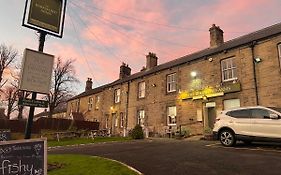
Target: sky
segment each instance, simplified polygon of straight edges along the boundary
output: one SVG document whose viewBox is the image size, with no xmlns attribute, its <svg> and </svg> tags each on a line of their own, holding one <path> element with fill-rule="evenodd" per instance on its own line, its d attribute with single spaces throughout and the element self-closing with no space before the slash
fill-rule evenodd
<svg viewBox="0 0 281 175">
<path fill-rule="evenodd" d="M 145 55 L 149 52 L 154 52 L 158 57 L 158 65 L 183 56 L 209 47 L 209 28 L 214 24 L 218 25 L 224 32 L 224 39 L 227 41 L 235 38 L 275 24 L 281 22 L 281 16 L 280 12 L 281 0 L 68 0 L 64 30 L 64 34 L 62 38 L 58 38 L 48 35 L 45 44 L 44 52 L 60 57 L 64 60 L 69 59 L 75 59 L 75 65 L 76 75 L 81 82 L 72 87 L 76 94 L 83 92 L 85 87 L 85 83 L 88 77 L 93 78 L 93 88 L 116 80 L 119 76 L 119 71 L 120 65 L 124 62 L 130 66 L 133 73 L 139 72 L 146 63 Z M 1 24 L 0 31 L 0 43 L 13 47 L 18 50 L 21 56 L 25 48 L 37 50 L 38 46 L 38 34 L 34 30 L 21 26 L 25 0 L 0 0 L 0 20 Z"/>
</svg>

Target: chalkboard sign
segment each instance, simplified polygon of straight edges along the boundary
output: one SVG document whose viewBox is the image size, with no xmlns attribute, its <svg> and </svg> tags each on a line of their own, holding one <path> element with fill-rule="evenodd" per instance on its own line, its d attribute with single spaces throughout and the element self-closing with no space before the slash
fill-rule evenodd
<svg viewBox="0 0 281 175">
<path fill-rule="evenodd" d="M 46 139 L 32 139 L 28 140 L 20 140 L 14 141 L 0 142 L 0 175 L 47 175 L 47 144 Z"/>
<path fill-rule="evenodd" d="M 0 141 L 6 141 L 11 140 L 11 132 L 6 130 L 7 131 L 1 131 L 0 129 Z"/>
</svg>

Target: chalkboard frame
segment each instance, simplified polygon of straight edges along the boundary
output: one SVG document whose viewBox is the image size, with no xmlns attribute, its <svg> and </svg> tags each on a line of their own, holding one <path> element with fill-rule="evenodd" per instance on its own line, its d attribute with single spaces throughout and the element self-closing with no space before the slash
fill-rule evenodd
<svg viewBox="0 0 281 175">
<path fill-rule="evenodd" d="M 0 142 L 0 146 L 3 145 L 14 145 L 28 143 L 32 143 L 43 142 L 44 148 L 44 154 L 43 152 L 44 160 L 44 168 L 43 166 L 44 171 L 44 175 L 47 175 L 47 138 L 41 138 L 39 139 L 32 139 L 20 140 L 4 141 Z"/>
</svg>

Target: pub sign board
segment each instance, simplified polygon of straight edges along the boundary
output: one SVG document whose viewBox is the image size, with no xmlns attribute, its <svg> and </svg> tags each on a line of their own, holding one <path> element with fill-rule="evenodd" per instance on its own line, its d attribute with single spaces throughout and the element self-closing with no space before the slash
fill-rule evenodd
<svg viewBox="0 0 281 175">
<path fill-rule="evenodd" d="M 54 56 L 52 55 L 36 51 L 29 49 L 25 49 L 22 65 L 21 72 L 20 86 L 19 89 L 21 90 L 33 92 L 38 92 L 44 94 L 49 94 L 51 83 L 52 73 L 54 61 Z"/>
<path fill-rule="evenodd" d="M 18 140 L 14 141 L 0 142 L 0 175 L 47 175 L 47 143 L 46 139 L 32 139 L 28 140 Z"/>
<path fill-rule="evenodd" d="M 47 33 L 61 38 L 63 34 L 63 30 L 64 22 L 66 7 L 66 0 L 26 0 L 26 1 L 23 20 L 23 26 L 31 28 L 37 30 L 44 31 Z"/>
</svg>

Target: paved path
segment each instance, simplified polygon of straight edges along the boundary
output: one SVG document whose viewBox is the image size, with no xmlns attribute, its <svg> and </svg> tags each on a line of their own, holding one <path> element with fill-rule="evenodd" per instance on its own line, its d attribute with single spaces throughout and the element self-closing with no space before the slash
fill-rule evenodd
<svg viewBox="0 0 281 175">
<path fill-rule="evenodd" d="M 281 144 L 273 146 L 263 145 L 246 146 L 241 144 L 234 148 L 226 148 L 221 146 L 218 142 L 202 141 L 184 141 L 160 139 L 155 140 L 137 141 L 125 143 L 111 143 L 91 145 L 80 146 L 59 148 L 50 150 L 49 153 L 63 153 L 94 155 L 100 156 L 117 160 L 125 163 L 133 167 L 147 175 L 225 175 L 280 175 L 281 169 Z"/>
</svg>

